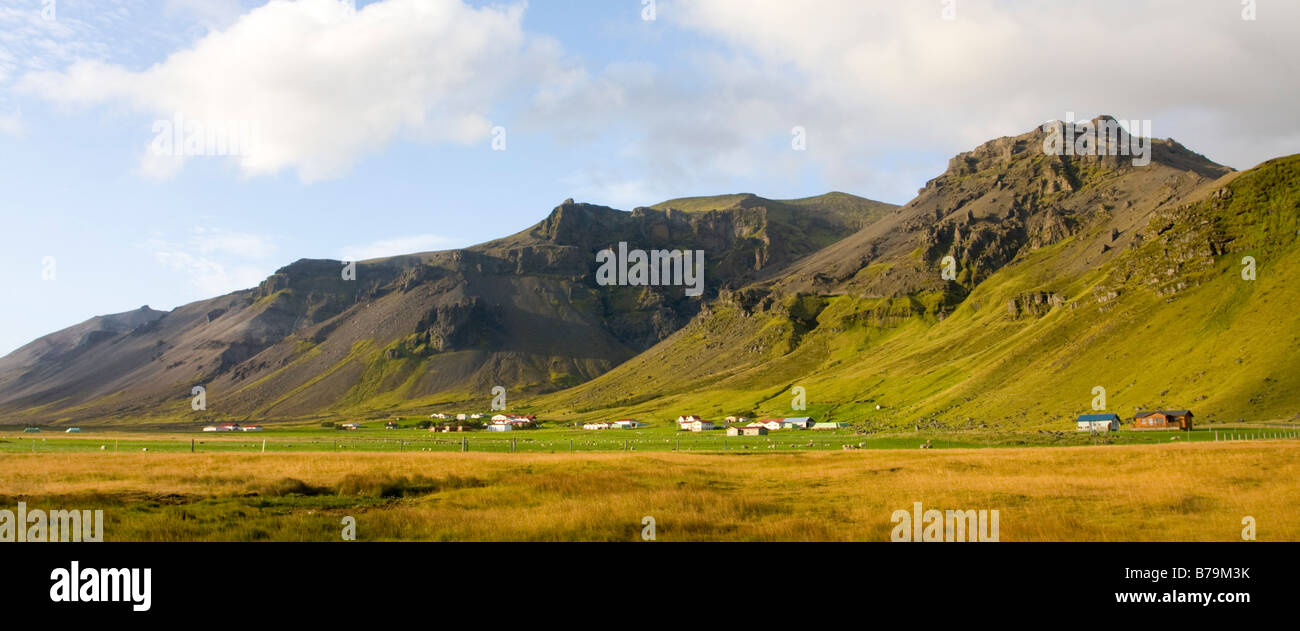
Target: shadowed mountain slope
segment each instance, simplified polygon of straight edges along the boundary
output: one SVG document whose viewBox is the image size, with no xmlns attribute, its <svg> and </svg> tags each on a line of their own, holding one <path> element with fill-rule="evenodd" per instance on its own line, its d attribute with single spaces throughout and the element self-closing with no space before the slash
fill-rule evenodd
<svg viewBox="0 0 1300 631">
<path fill-rule="evenodd" d="M 517 394 L 534 394 L 571 386 L 604 373 L 681 328 L 719 291 L 747 284 L 771 268 L 782 267 L 860 229 L 895 207 L 851 196 L 779 202 L 746 195 L 711 209 L 641 208 L 628 212 L 567 201 L 530 229 L 500 240 L 460 250 L 409 255 L 357 263 L 355 280 L 344 280 L 342 261 L 301 260 L 279 270 L 256 288 L 186 305 L 168 313 L 145 311 L 98 318 L 33 342 L 0 361 L 0 414 L 26 422 L 75 421 L 153 416 L 178 419 L 221 417 L 291 418 L 340 413 L 366 413 L 487 395 L 498 384 Z M 687 298 L 682 287 L 602 287 L 595 284 L 596 252 L 621 242 L 642 249 L 697 249 L 706 251 L 706 296 Z M 207 412 L 190 410 L 191 387 L 206 387 Z"/>
</svg>

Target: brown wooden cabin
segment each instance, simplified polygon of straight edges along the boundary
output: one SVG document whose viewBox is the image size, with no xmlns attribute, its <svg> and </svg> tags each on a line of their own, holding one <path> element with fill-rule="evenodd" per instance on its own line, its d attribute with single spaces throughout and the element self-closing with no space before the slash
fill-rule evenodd
<svg viewBox="0 0 1300 631">
<path fill-rule="evenodd" d="M 1176 428 L 1182 430 L 1190 431 L 1193 426 L 1193 413 L 1188 410 L 1158 410 L 1160 411 L 1140 412 L 1134 417 L 1135 429 L 1159 429 Z"/>
</svg>

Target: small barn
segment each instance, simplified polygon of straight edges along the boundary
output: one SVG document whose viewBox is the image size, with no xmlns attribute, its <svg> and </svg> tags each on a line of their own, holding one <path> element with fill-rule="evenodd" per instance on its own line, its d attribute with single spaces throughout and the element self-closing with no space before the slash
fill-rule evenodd
<svg viewBox="0 0 1300 631">
<path fill-rule="evenodd" d="M 762 425 L 752 425 L 741 428 L 741 434 L 744 436 L 759 436 L 766 435 L 770 432 L 767 427 Z"/>
<path fill-rule="evenodd" d="M 1191 431 L 1193 424 L 1193 413 L 1189 410 L 1161 410 L 1157 411 L 1141 412 L 1135 416 L 1134 424 L 1137 429 L 1177 429 Z"/>
<path fill-rule="evenodd" d="M 1118 415 L 1114 414 L 1087 414 L 1079 416 L 1076 420 L 1077 431 L 1084 432 L 1097 432 L 1118 431 L 1120 427 L 1120 419 Z"/>
</svg>

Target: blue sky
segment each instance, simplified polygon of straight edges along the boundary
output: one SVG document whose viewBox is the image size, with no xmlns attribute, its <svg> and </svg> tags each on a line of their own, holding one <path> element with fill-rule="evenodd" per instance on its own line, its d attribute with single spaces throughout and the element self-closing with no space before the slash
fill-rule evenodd
<svg viewBox="0 0 1300 631">
<path fill-rule="evenodd" d="M 628 209 L 680 196 L 742 192 L 787 199 L 838 190 L 903 204 L 955 154 L 997 136 L 1023 133 L 1049 119 L 1102 114 L 1153 121 L 1154 136 L 1172 138 L 1237 169 L 1300 150 L 1297 28 L 1300 10 L 1293 1 L 1260 0 L 1250 20 L 1238 0 L 1100 0 L 1091 4 L 1007 0 L 830 0 L 657 0 L 652 21 L 642 0 L 534 0 L 530 3 L 417 0 L 276 2 L 211 0 L 5 0 L 0 12 L 0 261 L 11 275 L 0 327 L 0 354 L 87 317 L 148 306 L 164 309 L 253 285 L 277 268 L 300 258 L 356 258 L 466 246 L 527 228 L 567 197 Z M 261 122 L 258 147 L 245 156 L 153 156 L 157 124 L 180 114 L 187 120 Z M 795 126 L 807 131 L 805 152 L 790 145 Z M 505 128 L 505 151 L 494 150 L 495 128 Z"/>
</svg>

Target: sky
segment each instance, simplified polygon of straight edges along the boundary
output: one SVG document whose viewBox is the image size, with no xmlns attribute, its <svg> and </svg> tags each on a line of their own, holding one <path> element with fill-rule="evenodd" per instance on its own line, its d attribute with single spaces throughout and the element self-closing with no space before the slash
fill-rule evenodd
<svg viewBox="0 0 1300 631">
<path fill-rule="evenodd" d="M 902 205 L 953 157 L 995 137 L 1025 133 L 1049 120 L 1090 119 L 1100 114 L 1150 122 L 1154 137 L 1174 139 L 1217 162 L 1241 169 L 1300 150 L 1300 4 L 1292 0 L 800 0 L 548 0 L 483 2 L 467 0 L 0 0 L 0 264 L 8 272 L 0 318 L 0 354 L 90 317 L 149 306 L 163 310 L 255 285 L 277 269 L 303 257 L 354 260 L 471 245 L 526 229 L 567 198 L 629 210 L 677 197 L 744 192 L 785 200 L 837 190 Z"/>
</svg>

